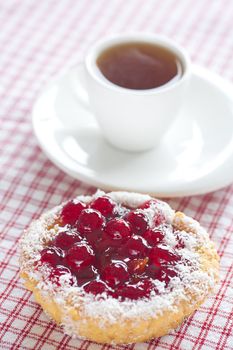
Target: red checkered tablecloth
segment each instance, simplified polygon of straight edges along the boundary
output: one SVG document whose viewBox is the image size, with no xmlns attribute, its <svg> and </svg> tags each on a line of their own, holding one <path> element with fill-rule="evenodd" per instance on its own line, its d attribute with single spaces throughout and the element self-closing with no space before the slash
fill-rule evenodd
<svg viewBox="0 0 233 350">
<path fill-rule="evenodd" d="M 174 39 L 188 50 L 194 62 L 206 67 L 233 81 L 233 1 L 229 0 L 128 0 L 0 0 L 0 237 L 0 349 L 69 350 L 77 349 L 94 350 L 112 348 L 85 341 L 74 340 L 63 334 L 61 328 L 50 322 L 42 310 L 35 302 L 30 292 L 25 289 L 18 275 L 18 257 L 17 244 L 23 229 L 44 211 L 77 194 L 91 192 L 96 190 L 66 175 L 50 162 L 39 148 L 31 126 L 30 113 L 33 103 L 46 82 L 62 69 L 72 66 L 81 60 L 87 48 L 97 39 L 107 34 L 134 30 L 141 31 L 145 30 L 166 35 Z M 216 244 L 221 258 L 221 280 L 216 294 L 210 297 L 193 316 L 188 319 L 180 328 L 166 336 L 148 343 L 132 345 L 126 348 L 138 350 L 150 349 L 195 350 L 206 349 L 229 350 L 233 348 L 233 186 L 209 194 L 168 200 L 171 205 L 196 218 L 207 228 Z M 123 345 L 115 349 L 125 349 Z"/>
</svg>

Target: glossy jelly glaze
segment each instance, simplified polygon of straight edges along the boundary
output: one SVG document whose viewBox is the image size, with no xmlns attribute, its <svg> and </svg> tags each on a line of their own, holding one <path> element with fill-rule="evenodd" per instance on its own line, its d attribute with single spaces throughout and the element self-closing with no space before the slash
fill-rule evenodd
<svg viewBox="0 0 233 350">
<path fill-rule="evenodd" d="M 184 247 L 184 243 L 177 237 L 176 244 L 173 248 L 166 243 L 165 234 L 167 224 L 162 214 L 155 210 L 157 201 L 152 199 L 146 202 L 138 208 L 130 208 L 115 202 L 108 196 L 104 195 L 94 199 L 88 204 L 76 200 L 70 201 L 64 205 L 59 215 L 60 228 L 59 232 L 40 253 L 40 261 L 36 263 L 38 268 L 45 265 L 49 267 L 49 279 L 59 286 L 61 276 L 65 275 L 70 284 L 81 287 L 85 292 L 97 295 L 104 293 L 120 300 L 130 299 L 135 300 L 148 297 L 152 294 L 159 294 L 154 281 L 158 280 L 168 286 L 171 278 L 178 276 L 177 264 L 182 260 L 178 250 Z M 147 214 L 149 209 L 153 212 L 153 216 Z"/>
</svg>

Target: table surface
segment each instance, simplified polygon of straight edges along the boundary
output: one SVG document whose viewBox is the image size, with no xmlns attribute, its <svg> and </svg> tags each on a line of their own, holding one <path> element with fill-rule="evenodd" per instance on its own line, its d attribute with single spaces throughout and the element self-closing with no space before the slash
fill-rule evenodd
<svg viewBox="0 0 233 350">
<path fill-rule="evenodd" d="M 161 1 L 123 0 L 39 0 L 0 0 L 0 7 L 0 192 L 0 349 L 33 349 L 37 350 L 70 349 L 111 349 L 111 346 L 103 346 L 91 342 L 75 340 L 63 334 L 61 328 L 50 322 L 30 294 L 24 287 L 18 273 L 18 257 L 17 244 L 24 228 L 44 211 L 80 193 L 92 193 L 95 189 L 66 175 L 49 161 L 38 146 L 37 141 L 32 131 L 30 113 L 33 103 L 46 82 L 62 69 L 70 67 L 81 61 L 86 50 L 96 40 L 107 34 L 129 31 L 148 31 L 165 35 L 174 39 L 186 48 L 194 62 L 212 70 L 229 80 L 233 80 L 233 0 L 165 0 Z M 181 327 L 164 337 L 147 343 L 128 346 L 127 349 L 196 349 L 233 349 L 233 290 L 232 286 L 233 276 L 233 185 L 210 194 L 190 197 L 169 199 L 169 203 L 175 208 L 184 211 L 201 222 L 216 243 L 221 260 L 221 281 L 215 293 Z M 125 349 L 123 345 L 116 349 Z"/>
</svg>

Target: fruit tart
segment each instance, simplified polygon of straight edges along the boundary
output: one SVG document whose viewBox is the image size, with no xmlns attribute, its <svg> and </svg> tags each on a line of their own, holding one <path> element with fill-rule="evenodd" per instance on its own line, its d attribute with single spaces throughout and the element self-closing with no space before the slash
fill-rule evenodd
<svg viewBox="0 0 233 350">
<path fill-rule="evenodd" d="M 218 279 L 219 267 L 219 259 L 216 251 L 206 232 L 196 221 L 180 212 L 176 212 L 166 203 L 146 195 L 124 192 L 105 193 L 98 190 L 93 196 L 80 196 L 51 210 L 32 223 L 23 235 L 20 244 L 20 255 L 21 275 L 25 280 L 26 287 L 33 292 L 36 300 L 53 320 L 64 327 L 65 333 L 101 343 L 118 344 L 126 344 L 144 341 L 164 335 L 181 324 L 184 319 L 195 311 L 213 289 Z"/>
</svg>

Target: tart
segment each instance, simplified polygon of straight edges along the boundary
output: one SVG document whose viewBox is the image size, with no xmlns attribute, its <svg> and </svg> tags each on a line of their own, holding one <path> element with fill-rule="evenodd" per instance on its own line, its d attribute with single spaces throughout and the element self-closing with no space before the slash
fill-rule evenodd
<svg viewBox="0 0 233 350">
<path fill-rule="evenodd" d="M 37 301 L 51 318 L 64 327 L 65 333 L 101 343 L 118 344 L 126 344 L 144 341 L 164 335 L 182 323 L 184 319 L 196 310 L 213 289 L 218 279 L 219 267 L 219 257 L 208 235 L 198 222 L 180 212 L 176 212 L 166 203 L 146 195 L 124 192 L 105 193 L 98 190 L 93 196 L 80 196 L 51 210 L 32 223 L 24 233 L 20 243 L 20 256 L 21 274 L 27 288 L 32 291 Z"/>
</svg>

